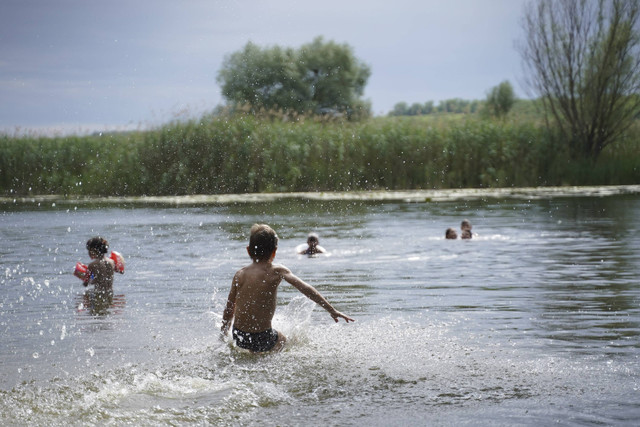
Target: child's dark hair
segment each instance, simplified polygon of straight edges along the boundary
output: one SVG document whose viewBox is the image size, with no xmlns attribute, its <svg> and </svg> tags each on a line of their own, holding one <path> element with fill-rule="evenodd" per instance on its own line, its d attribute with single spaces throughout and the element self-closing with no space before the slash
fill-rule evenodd
<svg viewBox="0 0 640 427">
<path fill-rule="evenodd" d="M 275 231 L 267 225 L 263 224 L 254 224 L 251 229 L 249 245 L 249 252 L 253 260 L 268 260 L 276 248 L 277 250 L 278 237 Z"/>
<path fill-rule="evenodd" d="M 97 255 L 105 255 L 109 249 L 109 245 L 107 240 L 99 236 L 97 236 L 92 238 L 87 241 L 86 246 L 87 250 L 96 254 Z"/>
</svg>

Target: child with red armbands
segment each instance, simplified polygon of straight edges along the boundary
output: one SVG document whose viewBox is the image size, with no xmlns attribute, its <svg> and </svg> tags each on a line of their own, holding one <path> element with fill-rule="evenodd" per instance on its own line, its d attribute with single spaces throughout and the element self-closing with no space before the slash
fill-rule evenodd
<svg viewBox="0 0 640 427">
<path fill-rule="evenodd" d="M 93 261 L 87 266 L 77 262 L 74 275 L 83 280 L 83 285 L 87 286 L 91 283 L 94 287 L 96 294 L 104 296 L 113 296 L 113 278 L 115 270 L 124 274 L 124 258 L 118 253 L 113 251 L 110 257 L 106 256 L 109 246 L 107 240 L 98 236 L 88 240 L 86 246 L 90 257 Z"/>
</svg>

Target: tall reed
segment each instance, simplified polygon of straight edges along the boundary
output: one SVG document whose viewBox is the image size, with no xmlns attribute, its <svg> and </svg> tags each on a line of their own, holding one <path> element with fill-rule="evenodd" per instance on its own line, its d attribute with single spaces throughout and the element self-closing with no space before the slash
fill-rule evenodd
<svg viewBox="0 0 640 427">
<path fill-rule="evenodd" d="M 299 116 L 286 118 L 260 117 L 240 114 L 232 117 L 205 117 L 187 122 L 169 124 L 155 130 L 97 135 L 47 138 L 0 136 L 0 195 L 54 194 L 71 195 L 169 195 L 296 191 L 345 191 L 349 190 L 532 186 L 556 185 L 635 184 L 640 182 L 640 126 L 632 128 L 624 140 L 604 151 L 596 163 L 572 160 L 557 144 L 557 138 L 543 127 L 529 120 L 493 121 L 480 119 L 472 115 L 416 117 L 380 117 L 357 122 Z"/>
</svg>

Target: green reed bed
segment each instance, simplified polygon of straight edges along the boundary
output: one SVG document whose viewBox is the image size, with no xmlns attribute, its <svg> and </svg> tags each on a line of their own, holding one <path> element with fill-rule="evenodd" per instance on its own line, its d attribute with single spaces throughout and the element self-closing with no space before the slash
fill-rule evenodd
<svg viewBox="0 0 640 427">
<path fill-rule="evenodd" d="M 597 162 L 573 160 L 555 143 L 557 139 L 544 128 L 529 121 L 501 121 L 481 120 L 475 116 L 381 117 L 359 122 L 297 118 L 289 121 L 243 115 L 230 118 L 208 117 L 184 123 L 174 123 L 155 130 L 129 133 L 47 138 L 0 136 L 0 195 L 52 194 L 119 196 L 205 194 L 295 191 L 346 191 L 351 190 L 574 185 L 634 184 L 640 182 L 640 129 L 636 126 L 621 143 L 605 150 Z"/>
</svg>

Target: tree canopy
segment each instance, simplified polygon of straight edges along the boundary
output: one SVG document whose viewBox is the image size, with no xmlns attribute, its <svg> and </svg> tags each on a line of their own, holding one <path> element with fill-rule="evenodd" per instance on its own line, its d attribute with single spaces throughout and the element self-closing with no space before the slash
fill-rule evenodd
<svg viewBox="0 0 640 427">
<path fill-rule="evenodd" d="M 575 156 L 597 158 L 604 148 L 620 139 L 632 123 L 640 110 L 640 35 L 638 31 L 640 11 L 639 0 L 566 0 L 560 1 L 538 0 L 529 4 L 525 12 L 523 23 L 525 38 L 520 48 L 524 60 L 529 86 L 542 100 L 547 117 L 560 129 L 571 153 Z"/>
<path fill-rule="evenodd" d="M 325 42 L 321 36 L 297 49 L 277 46 L 262 48 L 251 42 L 247 43 L 243 49 L 227 56 L 217 76 L 224 97 L 231 105 L 249 105 L 252 109 L 281 110 L 289 112 L 324 114 L 369 114 L 370 106 L 361 99 L 370 73 L 370 68 L 355 57 L 351 48 L 345 44 L 338 44 L 332 41 Z"/>
<path fill-rule="evenodd" d="M 492 88 L 489 92 L 487 96 L 485 107 L 490 115 L 500 118 L 504 118 L 512 108 L 516 100 L 515 94 L 512 86 L 509 81 L 504 81 Z"/>
</svg>

